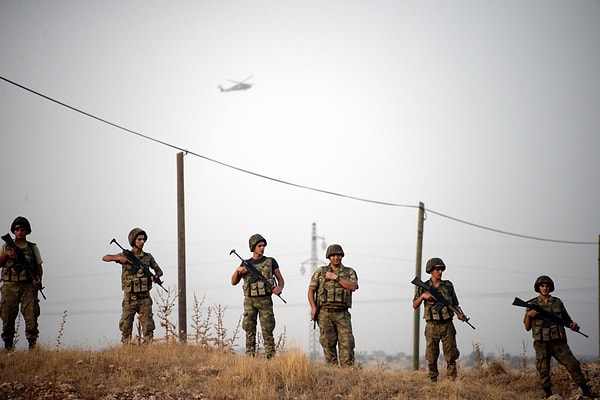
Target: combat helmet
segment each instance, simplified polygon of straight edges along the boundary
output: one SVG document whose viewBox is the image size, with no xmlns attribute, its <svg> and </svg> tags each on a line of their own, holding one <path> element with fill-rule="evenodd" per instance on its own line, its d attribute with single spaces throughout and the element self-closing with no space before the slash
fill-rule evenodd
<svg viewBox="0 0 600 400">
<path fill-rule="evenodd" d="M 443 272 L 446 268 L 445 264 L 441 258 L 432 258 L 427 261 L 426 266 L 426 273 L 432 274 L 430 273 L 437 267 L 441 267 Z"/>
<path fill-rule="evenodd" d="M 549 276 L 543 275 L 537 278 L 534 284 L 534 290 L 539 293 L 540 291 L 539 289 L 540 285 L 544 283 L 549 285 L 550 287 L 550 292 L 554 291 L 555 287 L 553 281 Z"/>
<path fill-rule="evenodd" d="M 345 255 L 341 245 L 337 244 L 331 244 L 333 245 L 329 245 L 326 251 L 326 257 L 328 260 L 330 256 L 335 255 L 341 255 L 342 257 Z"/>
<path fill-rule="evenodd" d="M 249 245 L 250 251 L 252 251 L 253 252 L 256 245 L 261 242 L 264 242 L 265 246 L 267 245 L 267 242 L 265 238 L 261 235 L 257 233 L 258 234 L 253 234 L 249 239 Z"/>
<path fill-rule="evenodd" d="M 128 235 L 128 240 L 131 246 L 135 248 L 135 242 L 137 238 L 140 234 L 144 235 L 146 240 L 148 240 L 148 236 L 146 232 L 143 229 L 139 228 L 133 228 Z"/>
<path fill-rule="evenodd" d="M 29 234 L 31 233 L 31 226 L 29 222 L 26 218 L 22 216 L 17 216 L 11 225 L 10 231 L 14 233 L 15 229 L 17 226 L 21 226 L 25 228 L 26 229 L 26 233 Z"/>
</svg>

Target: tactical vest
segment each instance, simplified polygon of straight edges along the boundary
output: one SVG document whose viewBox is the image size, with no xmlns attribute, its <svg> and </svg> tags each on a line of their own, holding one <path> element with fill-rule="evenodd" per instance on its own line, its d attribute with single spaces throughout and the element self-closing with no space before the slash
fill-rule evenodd
<svg viewBox="0 0 600 400">
<path fill-rule="evenodd" d="M 122 281 L 122 290 L 126 293 L 135 293 L 146 292 L 150 290 L 152 286 L 152 282 L 149 275 L 140 267 L 133 275 L 131 272 L 132 264 L 122 264 L 122 273 L 121 277 Z M 149 268 L 154 269 L 154 260 L 151 254 L 143 252 L 141 257 L 137 257 L 140 262 Z"/>
<path fill-rule="evenodd" d="M 37 270 L 37 263 L 34 251 L 34 247 L 36 244 L 28 241 L 26 247 L 19 247 L 22 251 L 26 260 L 29 265 L 27 266 L 18 264 L 18 260 L 7 258 L 5 263 L 2 267 L 2 280 L 6 282 L 33 282 L 32 272 Z M 29 272 L 26 268 L 30 268 Z"/>
<path fill-rule="evenodd" d="M 270 295 L 272 294 L 271 288 L 267 287 L 263 281 L 253 276 L 249 272 L 243 276 L 244 281 L 243 284 L 243 289 L 244 295 L 250 297 Z M 264 257 L 259 263 L 252 259 L 248 260 L 247 262 L 252 264 L 268 281 L 273 288 L 275 285 L 275 281 L 272 268 L 272 258 L 268 257 Z"/>
<path fill-rule="evenodd" d="M 452 319 L 454 313 L 445 305 L 440 308 L 436 308 L 437 301 L 435 300 L 426 300 L 424 303 L 424 319 L 427 321 L 443 321 Z M 456 297 L 453 286 L 451 282 L 442 280 L 437 288 L 440 294 L 453 305 L 457 305 Z M 417 297 L 426 291 L 426 290 L 420 287 L 418 289 Z M 430 285 L 433 283 L 429 279 L 426 284 Z"/>
<path fill-rule="evenodd" d="M 567 338 L 565 328 L 563 325 L 549 318 L 537 318 L 532 319 L 532 333 L 534 340 L 540 341 L 561 340 L 566 340 Z M 566 322 L 571 322 L 569 316 L 565 317 L 566 311 L 563 315 L 564 306 L 561 300 L 555 297 L 550 297 L 545 305 L 538 296 L 536 298 L 529 300 L 528 303 L 537 304 L 545 310 Z"/>
<path fill-rule="evenodd" d="M 326 279 L 326 272 L 329 271 L 337 274 L 342 278 L 353 280 L 355 279 L 352 268 L 342 267 L 339 271 L 335 271 L 329 266 L 321 266 L 319 269 L 319 283 L 317 296 L 318 298 L 320 307 L 327 308 L 351 308 L 352 304 L 352 292 L 346 289 L 338 282 Z"/>
</svg>

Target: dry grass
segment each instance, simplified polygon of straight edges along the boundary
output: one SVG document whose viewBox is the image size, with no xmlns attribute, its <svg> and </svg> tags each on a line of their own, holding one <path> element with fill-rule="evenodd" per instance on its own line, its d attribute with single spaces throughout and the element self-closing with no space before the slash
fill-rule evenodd
<svg viewBox="0 0 600 400">
<path fill-rule="evenodd" d="M 445 380 L 443 374 L 439 383 L 431 384 L 425 371 L 389 371 L 382 363 L 371 369 L 330 367 L 321 362 L 312 362 L 303 351 L 286 349 L 286 330 L 276 340 L 277 357 L 267 360 L 260 351 L 264 343 L 259 333 L 257 340 L 258 356 L 254 358 L 234 353 L 234 342 L 239 334 L 241 319 L 232 333 L 226 330 L 223 323 L 225 307 L 217 305 L 208 307 L 194 295 L 192 333 L 188 334 L 187 345 L 178 341 L 174 324 L 170 320 L 177 296 L 170 295 L 160 296 L 158 317 L 167 334 L 153 344 L 142 344 L 141 340 L 134 341 L 137 345 L 117 346 L 98 351 L 62 347 L 62 336 L 68 315 L 65 309 L 55 346 L 41 346 L 32 351 L 0 352 L 0 399 L 48 400 L 59 399 L 151 400 L 200 399 L 223 400 L 268 400 L 275 399 L 316 400 L 346 399 L 355 400 L 394 400 L 433 399 L 482 400 L 541 399 L 542 395 L 535 370 L 528 369 L 525 355 L 518 370 L 510 369 L 503 360 L 484 360 L 480 343 L 474 344 L 475 363 L 473 368 L 459 370 L 459 378 L 455 381 Z M 578 391 L 562 365 L 553 368 L 554 390 L 566 399 L 579 400 Z M 600 364 L 583 365 L 592 387 L 596 392 L 600 391 Z M 18 321 L 15 344 L 20 337 Z"/>
<path fill-rule="evenodd" d="M 430 384 L 425 371 L 390 372 L 381 369 L 337 368 L 310 361 L 304 353 L 293 350 L 280 352 L 274 359 L 252 358 L 223 350 L 188 344 L 171 343 L 118 347 L 97 351 L 73 349 L 50 350 L 42 347 L 34 351 L 3 352 L 0 356 L 0 399 L 211 399 L 215 400 L 324 399 L 427 399 L 431 398 L 476 400 L 540 399 L 542 395 L 535 371 L 516 371 L 507 369 L 500 363 L 485 365 L 478 369 L 460 370 L 458 380 L 452 382 L 442 378 L 437 384 Z M 576 398 L 576 389 L 562 367 L 555 367 L 553 379 L 556 391 L 566 398 Z M 598 390 L 600 385 L 600 367 L 596 364 L 584 366 L 594 389 Z"/>
</svg>

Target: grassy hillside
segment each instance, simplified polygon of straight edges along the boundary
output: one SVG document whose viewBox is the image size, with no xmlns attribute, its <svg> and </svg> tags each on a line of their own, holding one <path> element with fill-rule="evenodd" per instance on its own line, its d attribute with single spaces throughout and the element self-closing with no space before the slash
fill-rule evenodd
<svg viewBox="0 0 600 400">
<path fill-rule="evenodd" d="M 287 350 L 280 353 L 273 359 L 251 358 L 224 350 L 190 344 L 162 344 L 116 347 L 98 351 L 71 349 L 50 350 L 42 347 L 34 351 L 1 352 L 0 357 L 0 399 L 210 399 L 214 400 L 325 399 L 455 399 L 476 400 L 539 399 L 543 397 L 534 369 L 511 370 L 501 362 L 483 363 L 476 368 L 459 370 L 459 378 L 453 382 L 445 379 L 443 373 L 438 384 L 430 384 L 425 371 L 390 372 L 381 368 L 367 369 L 359 366 L 349 369 L 330 367 L 318 362 L 312 362 L 301 351 Z M 579 392 L 562 367 L 558 366 L 553 369 L 554 390 L 564 397 L 576 399 Z M 600 390 L 600 369 L 598 364 L 585 364 L 584 368 L 595 391 Z"/>
</svg>

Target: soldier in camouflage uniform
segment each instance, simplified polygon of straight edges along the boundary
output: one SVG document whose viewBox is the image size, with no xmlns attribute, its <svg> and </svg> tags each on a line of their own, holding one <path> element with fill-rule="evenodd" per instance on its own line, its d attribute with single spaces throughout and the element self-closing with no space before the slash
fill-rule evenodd
<svg viewBox="0 0 600 400">
<path fill-rule="evenodd" d="M 439 309 L 435 308 L 437 301 L 433 295 L 421 287 L 417 287 L 413 301 L 413 308 L 417 309 L 425 301 L 424 318 L 426 322 L 425 332 L 426 342 L 426 358 L 428 362 L 429 377 L 432 382 L 436 382 L 439 374 L 437 362 L 440 352 L 439 342 L 442 342 L 444 354 L 447 364 L 447 375 L 450 380 L 455 380 L 457 376 L 457 370 L 456 361 L 460 354 L 456 341 L 456 331 L 452 320 L 455 313 L 445 305 Z M 448 280 L 442 280 L 442 274 L 446 267 L 442 259 L 438 258 L 431 258 L 426 264 L 426 272 L 432 276 L 425 284 L 433 285 L 456 309 L 460 310 L 459 303 L 452 282 Z M 463 320 L 467 318 L 465 314 L 457 314 L 458 319 Z"/>
<path fill-rule="evenodd" d="M 277 262 L 274 258 L 264 256 L 264 251 L 268 241 L 260 234 L 254 234 L 249 239 L 249 247 L 253 257 L 245 261 L 253 266 L 271 283 L 272 291 L 267 287 L 263 281 L 252 276 L 243 264 L 236 268 L 231 279 L 232 285 L 237 285 L 243 278 L 244 306 L 244 312 L 242 326 L 246 334 L 246 354 L 250 356 L 256 356 L 256 339 L 257 317 L 259 318 L 264 342 L 265 354 L 267 358 L 272 358 L 275 354 L 275 343 L 273 333 L 276 323 L 273 310 L 272 294 L 277 295 L 281 294 L 285 283 Z"/>
<path fill-rule="evenodd" d="M 135 315 L 138 314 L 142 330 L 144 343 L 151 343 L 153 339 L 153 333 L 155 329 L 155 325 L 152 308 L 153 302 L 150 296 L 150 290 L 155 277 L 148 274 L 141 268 L 133 273 L 130 269 L 132 265 L 124 253 L 119 253 L 112 255 L 106 255 L 101 259 L 106 262 L 116 262 L 121 264 L 122 270 L 121 275 L 122 289 L 124 293 L 124 297 L 122 303 L 122 314 L 119 322 L 119 326 L 122 336 L 121 341 L 123 345 L 127 345 L 131 343 L 131 339 Z M 128 235 L 128 240 L 132 248 L 131 250 L 137 259 L 144 265 L 153 270 L 156 276 L 160 278 L 163 274 L 163 272 L 151 254 L 143 251 L 144 244 L 146 243 L 148 237 L 145 231 L 139 228 L 133 228 Z"/>
<path fill-rule="evenodd" d="M 550 375 L 550 365 L 552 356 L 566 368 L 572 378 L 581 388 L 584 396 L 595 399 L 598 395 L 592 392 L 584 376 L 579 362 L 572 353 L 567 343 L 566 331 L 563 325 L 532 309 L 527 309 L 525 312 L 524 323 L 526 331 L 532 330 L 536 355 L 536 366 L 542 387 L 547 397 L 552 395 L 552 385 Z M 568 324 L 571 330 L 578 331 L 580 326 L 571 319 L 562 301 L 558 298 L 549 295 L 555 288 L 554 283 L 550 277 L 543 275 L 535 279 L 534 290 L 540 294 L 527 302 L 537 305 Z"/>
<path fill-rule="evenodd" d="M 338 365 L 338 352 L 337 348 L 339 345 L 339 365 L 346 367 L 353 366 L 355 359 L 354 353 L 355 343 L 351 321 L 351 315 L 348 310 L 352 305 L 352 292 L 358 289 L 358 278 L 355 270 L 342 264 L 344 252 L 340 244 L 331 244 L 326 251 L 326 256 L 330 261 L 329 265 L 320 267 L 316 270 L 311 278 L 308 291 L 308 300 L 311 307 L 311 320 L 317 320 L 320 330 L 320 342 L 323 349 L 326 362 L 333 365 Z"/>
<path fill-rule="evenodd" d="M 15 331 L 15 323 L 20 307 L 25 323 L 25 335 L 29 345 L 29 349 L 34 349 L 39 335 L 38 324 L 38 318 L 40 314 L 40 309 L 38 295 L 38 289 L 41 284 L 43 271 L 42 266 L 42 260 L 37 244 L 27 241 L 26 236 L 31 233 L 31 227 L 29 222 L 25 217 L 19 216 L 13 222 L 10 229 L 15 236 L 14 243 L 23 253 L 28 266 L 19 265 L 16 251 L 4 242 L 0 248 L 0 265 L 2 269 L 1 276 L 4 282 L 1 289 L 1 296 L 0 315 L 3 321 L 2 337 L 5 350 L 13 350 Z"/>
</svg>

